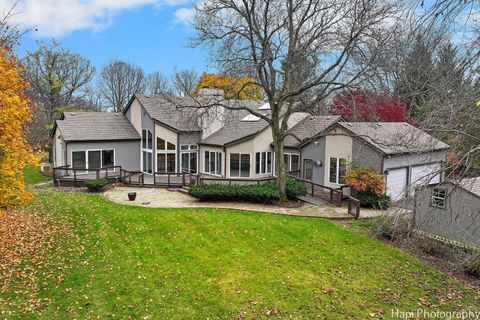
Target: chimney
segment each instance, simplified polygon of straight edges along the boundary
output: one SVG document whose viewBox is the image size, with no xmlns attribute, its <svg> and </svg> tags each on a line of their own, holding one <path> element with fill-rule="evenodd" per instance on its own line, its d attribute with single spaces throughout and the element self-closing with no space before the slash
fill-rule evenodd
<svg viewBox="0 0 480 320">
<path fill-rule="evenodd" d="M 221 89 L 219 89 L 213 88 L 204 87 L 199 90 L 198 95 L 199 98 L 217 98 L 223 99 L 224 97 L 224 91 Z"/>
</svg>

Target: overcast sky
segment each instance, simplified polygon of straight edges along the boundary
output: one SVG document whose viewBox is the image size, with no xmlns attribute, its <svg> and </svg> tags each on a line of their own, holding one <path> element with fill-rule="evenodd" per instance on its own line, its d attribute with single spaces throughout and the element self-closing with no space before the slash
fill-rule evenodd
<svg viewBox="0 0 480 320">
<path fill-rule="evenodd" d="M 16 9 L 18 13 L 14 18 L 14 23 L 20 23 L 23 28 L 37 28 L 23 37 L 21 46 L 17 49 L 17 53 L 22 57 L 27 50 L 35 50 L 37 46 L 36 41 L 41 40 L 48 41 L 54 38 L 62 42 L 64 46 L 71 48 L 73 52 L 79 53 L 89 58 L 98 69 L 110 58 L 115 57 L 136 63 L 142 67 L 147 72 L 159 71 L 169 75 L 176 64 L 180 69 L 194 67 L 200 72 L 206 70 L 206 53 L 199 49 L 193 49 L 186 46 L 189 37 L 193 36 L 193 31 L 189 23 L 192 17 L 193 10 L 189 1 L 181 0 L 20 0 Z M 0 0 L 0 10 L 4 11 L 11 7 L 13 0 Z"/>
</svg>

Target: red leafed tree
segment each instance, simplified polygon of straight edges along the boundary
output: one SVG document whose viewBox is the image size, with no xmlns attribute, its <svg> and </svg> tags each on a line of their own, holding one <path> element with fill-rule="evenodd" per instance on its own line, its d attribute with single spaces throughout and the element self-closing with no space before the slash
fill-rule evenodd
<svg viewBox="0 0 480 320">
<path fill-rule="evenodd" d="M 331 113 L 342 116 L 346 121 L 369 122 L 408 122 L 415 125 L 417 124 L 415 120 L 408 117 L 409 110 L 406 104 L 398 98 L 388 93 L 377 93 L 372 91 L 360 89 L 354 90 L 345 90 L 336 95 L 331 105 Z"/>
</svg>

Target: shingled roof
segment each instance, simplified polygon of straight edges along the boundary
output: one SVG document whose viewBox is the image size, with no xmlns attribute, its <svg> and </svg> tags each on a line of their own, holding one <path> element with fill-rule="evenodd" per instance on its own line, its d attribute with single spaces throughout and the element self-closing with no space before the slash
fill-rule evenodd
<svg viewBox="0 0 480 320">
<path fill-rule="evenodd" d="M 298 148 L 302 144 L 308 140 L 313 138 L 322 132 L 335 123 L 341 120 L 341 116 L 308 116 L 288 130 L 289 135 L 285 137 L 284 142 L 284 147 Z"/>
<path fill-rule="evenodd" d="M 201 141 L 201 144 L 223 146 L 242 141 L 247 138 L 253 136 L 268 127 L 268 123 L 262 119 L 255 120 L 256 117 L 252 116 L 248 110 L 241 109 L 243 110 L 226 110 L 224 126 L 219 130 Z M 259 110 L 258 108 L 262 106 L 265 102 L 249 101 L 236 101 L 237 107 L 248 108 L 256 111 L 266 116 L 270 116 L 270 110 Z M 253 119 L 250 121 L 241 121 L 247 117 Z"/>
<path fill-rule="evenodd" d="M 475 177 L 473 178 L 466 178 L 459 181 L 458 184 L 459 186 L 468 191 L 479 197 L 480 197 L 480 177 Z"/>
<path fill-rule="evenodd" d="M 63 119 L 56 121 L 56 124 L 60 131 L 65 141 L 89 141 L 112 140 L 135 140 L 140 139 L 140 136 L 125 115 L 117 113 L 105 112 L 69 112 L 63 114 Z"/>
<path fill-rule="evenodd" d="M 146 111 L 153 119 L 162 123 L 176 130 L 184 132 L 197 132 L 201 131 L 198 121 L 198 108 L 194 108 L 198 104 L 194 100 L 188 97 L 178 97 L 159 95 L 148 96 L 141 94 L 135 94 L 135 96 Z"/>
<path fill-rule="evenodd" d="M 339 125 L 351 132 L 355 135 L 371 144 L 385 154 L 390 155 L 408 153 L 422 153 L 432 151 L 449 149 L 448 145 L 425 132 L 407 123 L 393 122 L 383 122 L 379 123 L 367 122 L 339 122 Z"/>
</svg>

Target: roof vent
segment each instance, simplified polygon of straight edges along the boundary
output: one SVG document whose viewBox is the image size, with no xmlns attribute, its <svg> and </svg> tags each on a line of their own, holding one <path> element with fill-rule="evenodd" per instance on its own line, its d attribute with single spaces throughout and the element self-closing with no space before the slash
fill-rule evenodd
<svg viewBox="0 0 480 320">
<path fill-rule="evenodd" d="M 377 126 L 382 126 L 382 124 L 380 123 L 376 123 Z"/>
<path fill-rule="evenodd" d="M 327 116 L 326 119 L 329 120 L 331 119 L 331 116 Z"/>
<path fill-rule="evenodd" d="M 148 95 L 144 95 L 145 98 L 149 98 L 151 96 Z"/>
<path fill-rule="evenodd" d="M 346 124 L 351 127 L 353 126 L 352 123 L 351 124 L 350 122 Z"/>
<path fill-rule="evenodd" d="M 75 116 L 75 113 L 73 112 L 69 114 L 72 116 Z"/>
<path fill-rule="evenodd" d="M 409 124 L 406 122 L 403 123 L 404 126 L 408 126 Z"/>
<path fill-rule="evenodd" d="M 259 106 L 259 110 L 270 110 L 271 108 L 269 104 L 270 103 L 266 103 L 260 107 Z"/>
<path fill-rule="evenodd" d="M 119 116 L 119 113 L 114 113 L 115 116 Z"/>
<path fill-rule="evenodd" d="M 242 119 L 241 120 L 241 121 L 248 122 L 256 122 L 260 120 L 260 117 L 258 117 L 252 114 L 250 114 L 248 115 Z"/>
</svg>

